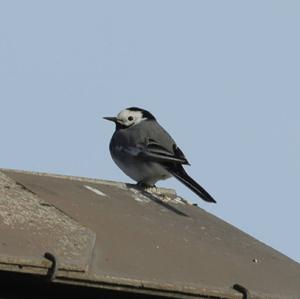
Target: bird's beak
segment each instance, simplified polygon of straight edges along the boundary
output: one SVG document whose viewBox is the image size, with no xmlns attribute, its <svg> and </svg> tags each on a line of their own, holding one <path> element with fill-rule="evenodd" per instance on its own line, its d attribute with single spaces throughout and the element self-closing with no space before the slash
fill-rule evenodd
<svg viewBox="0 0 300 299">
<path fill-rule="evenodd" d="M 117 123 L 115 122 L 117 122 L 117 118 L 115 117 L 103 117 L 103 119 Z"/>
</svg>

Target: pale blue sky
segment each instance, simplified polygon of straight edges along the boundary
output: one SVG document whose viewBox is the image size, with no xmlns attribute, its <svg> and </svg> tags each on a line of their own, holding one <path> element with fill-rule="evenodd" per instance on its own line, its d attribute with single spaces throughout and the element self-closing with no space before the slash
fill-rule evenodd
<svg viewBox="0 0 300 299">
<path fill-rule="evenodd" d="M 130 182 L 110 159 L 108 144 L 114 129 L 112 125 L 102 120 L 102 116 L 116 115 L 124 107 L 137 106 L 150 110 L 173 136 L 192 164 L 187 170 L 197 180 L 217 199 L 218 205 L 206 204 L 173 178 L 158 185 L 173 188 L 181 195 L 300 262 L 299 214 L 300 206 L 300 50 L 299 34 L 300 22 L 300 1 L 182 1 L 120 1 L 4 1 L 0 3 L 0 109 L 1 145 L 0 167 L 67 174 Z"/>
</svg>

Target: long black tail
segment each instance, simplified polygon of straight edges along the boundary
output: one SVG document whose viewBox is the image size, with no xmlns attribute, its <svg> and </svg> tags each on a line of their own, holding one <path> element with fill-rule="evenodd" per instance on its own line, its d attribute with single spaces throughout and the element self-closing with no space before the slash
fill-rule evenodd
<svg viewBox="0 0 300 299">
<path fill-rule="evenodd" d="M 176 164 L 178 165 L 173 165 L 167 168 L 168 171 L 176 178 L 205 201 L 210 202 L 216 203 L 216 202 L 210 194 L 194 180 L 188 175 L 181 164 Z"/>
</svg>

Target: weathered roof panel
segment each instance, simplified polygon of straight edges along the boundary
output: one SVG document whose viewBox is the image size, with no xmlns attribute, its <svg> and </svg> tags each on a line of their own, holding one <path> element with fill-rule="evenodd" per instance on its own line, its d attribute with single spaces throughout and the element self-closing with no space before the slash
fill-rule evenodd
<svg viewBox="0 0 300 299">
<path fill-rule="evenodd" d="M 0 173 L 0 218 L 0 231 L 5 237 L 5 244 L 0 242 L 0 270 L 2 257 L 13 256 L 44 261 L 42 252 L 49 251 L 59 257 L 59 269 L 55 279 L 71 283 L 78 283 L 111 288 L 130 289 L 140 292 L 151 293 L 160 293 L 177 297 L 212 296 L 219 298 L 242 298 L 241 294 L 231 287 L 237 283 L 246 287 L 254 298 L 300 298 L 300 265 L 292 260 L 202 209 L 188 203 L 169 190 L 159 190 L 151 192 L 142 191 L 131 185 L 122 184 L 90 179 L 5 170 Z M 23 246 L 26 250 L 21 252 Z"/>
<path fill-rule="evenodd" d="M 1 241 L 0 246 L 0 261 L 4 262 L 3 257 L 11 264 L 21 262 L 24 264 L 39 266 L 38 258 L 44 252 L 51 251 L 61 260 L 61 267 L 70 270 L 85 272 L 90 264 L 90 260 L 96 237 L 94 232 L 75 221 L 71 217 L 64 214 L 64 212 L 44 201 L 27 188 L 0 172 L 0 215 L 1 219 L 0 228 Z M 40 265 L 45 267 L 45 261 Z M 32 264 L 35 259 L 36 263 Z"/>
</svg>

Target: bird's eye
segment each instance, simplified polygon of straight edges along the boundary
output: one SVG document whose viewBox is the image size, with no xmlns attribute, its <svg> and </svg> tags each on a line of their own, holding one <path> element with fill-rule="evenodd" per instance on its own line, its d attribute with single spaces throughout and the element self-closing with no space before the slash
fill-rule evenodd
<svg viewBox="0 0 300 299">
<path fill-rule="evenodd" d="M 132 121 L 133 119 L 132 115 L 131 117 L 130 115 L 128 118 L 129 121 Z"/>
</svg>

